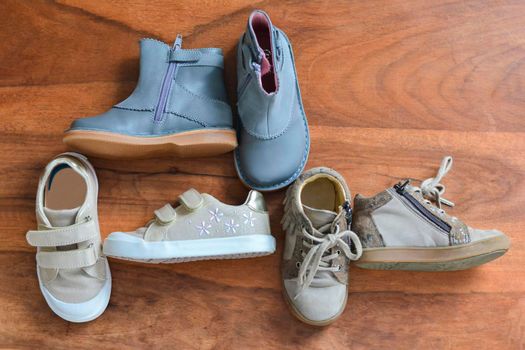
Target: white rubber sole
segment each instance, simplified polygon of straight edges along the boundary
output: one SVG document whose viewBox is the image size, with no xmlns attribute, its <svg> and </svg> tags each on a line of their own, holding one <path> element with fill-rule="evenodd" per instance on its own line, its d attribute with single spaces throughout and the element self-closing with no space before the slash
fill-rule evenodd
<svg viewBox="0 0 525 350">
<path fill-rule="evenodd" d="M 115 232 L 110 234 L 104 243 L 103 250 L 105 255 L 121 259 L 151 263 L 173 263 L 200 260 L 217 259 L 229 259 L 244 258 L 268 255 L 274 253 L 276 246 L 275 238 L 270 234 L 259 234 L 230 237 L 197 239 L 198 240 L 164 241 L 156 241 L 152 242 L 146 241 L 139 237 L 129 234 L 121 232 Z"/>
<path fill-rule="evenodd" d="M 93 298 L 87 301 L 80 303 L 66 303 L 54 297 L 40 281 L 39 269 L 37 265 L 37 274 L 41 291 L 48 305 L 55 314 L 67 321 L 77 323 L 89 322 L 99 317 L 106 309 L 109 303 L 112 286 L 112 281 L 109 266 L 106 262 L 106 274 L 107 278 L 104 285 L 99 293 Z"/>
</svg>

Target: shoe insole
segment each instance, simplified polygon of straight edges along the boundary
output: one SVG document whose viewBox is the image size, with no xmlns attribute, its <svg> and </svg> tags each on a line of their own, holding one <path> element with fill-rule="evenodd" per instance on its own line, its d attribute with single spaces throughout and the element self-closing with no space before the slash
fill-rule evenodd
<svg viewBox="0 0 525 350">
<path fill-rule="evenodd" d="M 337 203 L 337 191 L 333 182 L 327 178 L 319 178 L 305 185 L 301 192 L 301 200 L 303 204 L 315 209 L 329 210 L 337 213 L 338 207 L 341 203 Z"/>
<path fill-rule="evenodd" d="M 63 164 L 56 167 L 48 178 L 44 193 L 44 206 L 49 209 L 58 210 L 78 208 L 84 203 L 87 191 L 87 186 L 83 177 L 67 165 Z"/>
</svg>

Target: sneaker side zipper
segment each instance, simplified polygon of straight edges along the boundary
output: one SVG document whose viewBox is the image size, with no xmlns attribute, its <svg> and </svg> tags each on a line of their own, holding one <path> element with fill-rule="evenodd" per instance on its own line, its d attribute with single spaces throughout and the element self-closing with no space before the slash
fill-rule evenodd
<svg viewBox="0 0 525 350">
<path fill-rule="evenodd" d="M 171 88 L 174 74 L 178 63 L 170 61 L 165 75 L 162 84 L 158 102 L 155 110 L 154 119 L 155 122 L 161 122 L 163 115 Z M 173 46 L 169 53 L 173 52 L 181 48 L 182 43 L 182 39 L 181 35 L 177 35 L 177 37 Z"/>
<path fill-rule="evenodd" d="M 410 207 L 414 209 L 432 224 L 448 234 L 452 230 L 450 225 L 441 219 L 437 217 L 415 198 L 411 194 L 406 191 L 406 187 L 410 181 L 408 180 L 401 184 L 397 184 L 393 187 L 395 191 Z"/>
</svg>

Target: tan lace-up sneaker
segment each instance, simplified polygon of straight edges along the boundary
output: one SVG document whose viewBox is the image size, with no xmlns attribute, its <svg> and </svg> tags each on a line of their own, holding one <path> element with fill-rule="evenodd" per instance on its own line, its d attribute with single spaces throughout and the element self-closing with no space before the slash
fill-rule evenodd
<svg viewBox="0 0 525 350">
<path fill-rule="evenodd" d="M 256 191 L 250 191 L 245 203 L 239 206 L 233 206 L 222 203 L 210 195 L 198 192 L 194 189 L 190 189 L 182 194 L 179 198 L 179 204 L 175 209 L 169 204 L 155 211 L 155 218 L 144 227 L 132 232 L 114 232 L 104 241 L 104 252 L 109 256 L 123 259 L 155 263 L 167 263 L 209 259 L 219 259 L 252 257 L 272 254 L 275 250 L 275 240 L 270 231 L 269 217 L 263 195 Z"/>
<path fill-rule="evenodd" d="M 38 230 L 28 232 L 26 236 L 28 243 L 37 248 L 37 273 L 41 291 L 50 308 L 63 319 L 73 322 L 86 322 L 94 319 L 103 313 L 108 304 L 111 292 L 111 276 L 107 260 L 102 253 L 97 211 L 98 185 L 94 169 L 84 156 L 74 153 L 65 153 L 58 156 L 48 164 L 40 178 L 36 200 L 36 213 Z"/>
<path fill-rule="evenodd" d="M 498 230 L 482 230 L 471 228 L 455 217 L 449 215 L 442 209 L 442 205 L 453 206 L 454 204 L 442 197 L 446 187 L 439 183 L 452 166 L 452 157 L 445 157 L 435 178 L 430 178 L 422 182 L 420 187 L 411 185 L 409 180 L 403 181 L 388 189 L 370 198 L 356 195 L 352 230 L 358 234 L 364 247 L 363 255 L 357 265 L 364 268 L 434 271 L 460 270 L 478 266 L 501 256 L 509 249 L 510 239 Z"/>
<path fill-rule="evenodd" d="M 287 191 L 285 202 L 285 212 L 282 223 L 286 236 L 282 267 L 284 296 L 294 315 L 306 323 L 319 326 L 327 325 L 339 317 L 344 310 L 347 298 L 349 261 L 358 259 L 361 253 L 361 245 L 356 234 L 349 230 L 352 215 L 349 202 L 350 192 L 341 175 L 329 168 L 314 168 L 304 173 Z"/>
</svg>

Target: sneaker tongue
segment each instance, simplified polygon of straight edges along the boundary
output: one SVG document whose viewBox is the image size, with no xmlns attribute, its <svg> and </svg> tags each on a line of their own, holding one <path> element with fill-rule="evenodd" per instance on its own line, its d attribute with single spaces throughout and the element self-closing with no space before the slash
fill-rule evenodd
<svg viewBox="0 0 525 350">
<path fill-rule="evenodd" d="M 75 224 L 77 214 L 80 208 L 66 209 L 59 210 L 51 209 L 44 207 L 43 210 L 50 223 L 54 227 L 63 227 Z"/>
<path fill-rule="evenodd" d="M 311 222 L 314 228 L 318 229 L 323 226 L 327 224 L 331 224 L 335 219 L 337 215 L 336 213 L 332 211 L 312 208 L 303 204 L 303 209 L 305 214 Z"/>
</svg>

